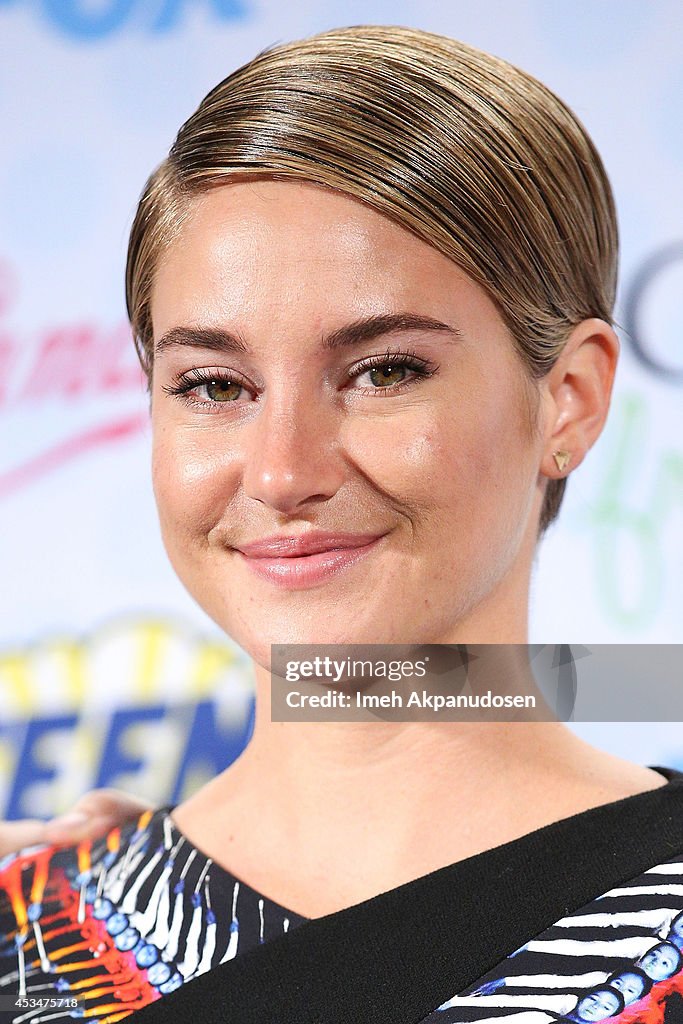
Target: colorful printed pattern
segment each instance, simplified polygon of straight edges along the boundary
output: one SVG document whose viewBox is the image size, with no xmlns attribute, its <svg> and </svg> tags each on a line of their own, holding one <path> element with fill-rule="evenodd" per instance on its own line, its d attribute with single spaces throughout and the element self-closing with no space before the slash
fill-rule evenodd
<svg viewBox="0 0 683 1024">
<path fill-rule="evenodd" d="M 557 1020 L 579 1024 L 607 1021 L 611 1024 L 683 1024 L 683 855 L 678 855 L 613 889 L 554 924 L 521 947 L 468 988 L 436 1009 L 420 1024 L 480 1024 L 504 1020 L 516 1024 L 548 1024 Z"/>
<path fill-rule="evenodd" d="M 223 962 L 300 924 L 304 919 L 291 914 L 239 882 L 190 845 L 175 828 L 166 810 L 145 813 L 135 826 L 123 831 L 114 828 L 105 839 L 65 850 L 38 846 L 0 862 L 0 998 L 10 996 L 31 1001 L 32 1008 L 0 1017 L 16 1024 L 81 1017 L 99 1024 L 112 1024 Z M 53 1005 L 35 1009 L 35 1000 L 52 998 Z"/>
<path fill-rule="evenodd" d="M 36 847 L 0 862 L 0 998 L 19 996 L 28 1000 L 60 996 L 65 1005 L 17 1010 L 5 1018 L 15 1024 L 84 1018 L 99 1024 L 112 1024 L 220 964 L 305 922 L 247 887 L 204 856 L 177 831 L 166 809 L 146 814 L 128 830 L 113 829 L 105 839 L 67 849 Z M 610 1024 L 683 1024 L 683 853 L 606 892 L 533 938 L 473 984 L 428 1015 L 421 1024 L 487 1024 L 511 1018 L 513 1024 L 588 1024 L 608 1020 Z"/>
</svg>

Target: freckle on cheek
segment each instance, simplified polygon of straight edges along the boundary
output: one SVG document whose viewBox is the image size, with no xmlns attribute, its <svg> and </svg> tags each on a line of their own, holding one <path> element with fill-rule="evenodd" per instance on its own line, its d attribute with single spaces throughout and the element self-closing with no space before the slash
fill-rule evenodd
<svg viewBox="0 0 683 1024">
<path fill-rule="evenodd" d="M 440 448 L 434 441 L 430 435 L 420 435 L 412 437 L 403 450 L 405 461 L 424 466 L 428 462 L 432 461 L 440 455 Z"/>
</svg>

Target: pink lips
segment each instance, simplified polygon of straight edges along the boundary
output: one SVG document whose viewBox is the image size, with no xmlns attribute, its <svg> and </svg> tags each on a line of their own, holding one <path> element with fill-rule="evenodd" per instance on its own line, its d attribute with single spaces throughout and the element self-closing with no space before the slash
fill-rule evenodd
<svg viewBox="0 0 683 1024">
<path fill-rule="evenodd" d="M 238 549 L 250 569 L 262 578 L 287 589 L 302 589 L 323 582 L 337 572 L 363 559 L 375 546 L 384 534 L 362 534 L 317 532 L 294 536 L 275 536 L 249 544 L 240 545 Z"/>
</svg>

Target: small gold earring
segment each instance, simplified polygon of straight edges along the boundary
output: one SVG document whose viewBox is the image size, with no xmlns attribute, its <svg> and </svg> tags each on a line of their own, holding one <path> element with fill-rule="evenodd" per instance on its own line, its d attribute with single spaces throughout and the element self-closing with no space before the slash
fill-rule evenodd
<svg viewBox="0 0 683 1024">
<path fill-rule="evenodd" d="M 553 454 L 557 467 L 560 472 L 563 472 L 569 463 L 571 457 L 571 453 L 565 450 L 556 450 Z"/>
</svg>

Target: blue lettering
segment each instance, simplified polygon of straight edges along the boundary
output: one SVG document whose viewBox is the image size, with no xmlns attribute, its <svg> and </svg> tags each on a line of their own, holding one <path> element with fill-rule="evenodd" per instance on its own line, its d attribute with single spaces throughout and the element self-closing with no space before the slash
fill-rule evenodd
<svg viewBox="0 0 683 1024">
<path fill-rule="evenodd" d="M 173 28 L 179 23 L 181 14 L 189 6 L 195 6 L 202 1 L 212 15 L 222 20 L 236 20 L 246 17 L 248 12 L 246 0 L 156 0 L 156 4 L 149 4 L 148 0 L 102 0 L 93 8 L 92 0 L 39 0 L 44 17 L 56 28 L 66 35 L 76 40 L 93 41 L 102 39 L 119 31 L 137 15 L 149 14 L 150 5 L 154 8 L 153 20 L 148 22 L 148 29 L 154 33 L 162 33 Z M 0 0 L 1 5 L 9 0 Z"/>
<path fill-rule="evenodd" d="M 178 774 L 171 802 L 178 802 L 185 790 L 185 782 L 188 774 L 200 770 L 210 777 L 222 771 L 238 757 L 248 742 L 253 728 L 253 703 L 249 716 L 241 726 L 229 729 L 220 729 L 216 719 L 216 704 L 212 701 L 204 701 L 197 704 L 196 710 L 185 751 Z"/>
<path fill-rule="evenodd" d="M 138 0 L 107 0 L 99 11 L 92 11 L 92 5 L 83 0 L 42 0 L 44 12 L 48 20 L 68 35 L 76 38 L 89 40 L 102 38 L 121 28 L 129 17 Z"/>
<path fill-rule="evenodd" d="M 212 700 L 175 706 L 159 705 L 117 709 L 113 712 L 101 750 L 101 756 L 93 779 L 89 767 L 82 780 L 83 789 L 121 785 L 121 776 L 135 777 L 163 758 L 165 769 L 155 784 L 160 788 L 155 798 L 160 802 L 176 802 L 200 782 L 222 771 L 237 758 L 249 741 L 253 731 L 255 709 L 253 699 L 245 706 L 242 719 L 226 725 L 220 724 L 216 703 Z M 58 753 L 48 764 L 41 750 L 44 738 L 52 733 L 65 732 L 72 733 L 81 728 L 90 729 L 90 723 L 75 713 L 0 725 L 0 751 L 9 765 L 6 807 L 1 806 L 4 794 L 0 785 L 0 818 L 16 819 L 37 814 L 29 792 L 37 783 L 44 789 L 59 779 L 60 759 Z M 130 751 L 129 742 L 134 728 L 148 724 L 153 735 L 153 723 L 166 722 L 178 726 L 178 741 L 167 752 L 150 737 L 149 741 L 135 743 L 135 749 L 147 751 L 149 755 Z M 54 806 L 46 805 L 47 814 L 57 810 L 55 793 Z"/>
<path fill-rule="evenodd" d="M 161 33 L 173 28 L 178 24 L 180 15 L 188 0 L 163 0 L 157 16 L 151 27 L 154 32 Z M 224 20 L 235 20 L 245 17 L 247 13 L 244 3 L 240 0 L 207 0 L 208 5 L 216 16 Z M 196 0 L 189 0 L 194 4 Z"/>
<path fill-rule="evenodd" d="M 11 819 L 35 815 L 33 809 L 23 803 L 27 792 L 34 784 L 54 780 L 58 774 L 58 766 L 54 764 L 45 764 L 37 754 L 37 749 L 44 736 L 49 733 L 67 730 L 74 731 L 78 721 L 76 714 L 48 718 L 31 720 L 27 723 L 24 743 L 19 757 L 7 808 L 7 816 Z"/>
<path fill-rule="evenodd" d="M 242 0 L 211 0 L 214 11 L 218 16 L 226 20 L 244 17 L 247 15 L 247 9 Z"/>
<path fill-rule="evenodd" d="M 95 785 L 99 787 L 116 786 L 119 775 L 139 772 L 144 766 L 143 759 L 131 757 L 124 752 L 122 741 L 131 726 L 142 722 L 159 721 L 165 717 L 166 707 L 161 705 L 117 710 L 113 714 L 109 731 L 104 747 L 98 775 Z"/>
</svg>

